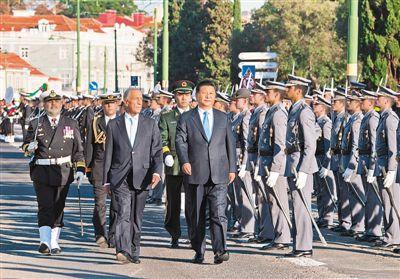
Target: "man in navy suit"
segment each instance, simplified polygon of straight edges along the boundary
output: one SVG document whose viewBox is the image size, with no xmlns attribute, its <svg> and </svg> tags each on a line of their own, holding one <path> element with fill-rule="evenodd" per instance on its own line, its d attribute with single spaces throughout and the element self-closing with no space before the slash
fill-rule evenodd
<svg viewBox="0 0 400 279">
<path fill-rule="evenodd" d="M 203 80 L 196 86 L 196 96 L 198 107 L 181 115 L 177 128 L 176 143 L 177 154 L 184 174 L 186 199 L 185 204 L 187 211 L 187 220 L 191 245 L 196 253 L 192 263 L 203 263 L 206 244 L 206 235 L 205 231 L 206 221 L 206 205 L 209 205 L 211 239 L 214 255 L 214 263 L 218 264 L 229 259 L 226 244 L 227 220 L 225 213 L 227 202 L 227 185 L 234 180 L 236 172 L 236 157 L 235 142 L 227 114 L 212 108 L 216 97 L 216 86 L 211 80 Z"/>
<path fill-rule="evenodd" d="M 117 205 L 116 236 L 115 237 L 116 244 L 117 260 L 121 263 L 139 263 L 141 229 L 143 212 L 148 191 L 151 187 L 155 187 L 160 180 L 160 176 L 162 172 L 162 152 L 160 132 L 156 122 L 152 119 L 141 114 L 143 95 L 139 89 L 129 88 L 124 93 L 124 102 L 126 105 L 126 113 L 116 118 L 109 121 L 107 128 L 107 135 L 104 162 L 104 167 L 103 184 L 113 191 Z"/>
</svg>

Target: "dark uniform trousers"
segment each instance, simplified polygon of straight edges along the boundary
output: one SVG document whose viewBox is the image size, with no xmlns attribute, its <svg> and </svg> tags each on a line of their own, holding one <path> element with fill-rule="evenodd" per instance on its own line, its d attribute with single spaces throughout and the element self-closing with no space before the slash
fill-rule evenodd
<svg viewBox="0 0 400 279">
<path fill-rule="evenodd" d="M 209 206 L 210 227 L 211 241 L 214 254 L 218 252 L 222 253 L 226 251 L 227 218 L 225 212 L 227 204 L 227 184 L 213 184 L 210 179 L 205 185 L 189 184 L 185 186 L 185 193 L 187 220 L 189 232 L 189 236 L 192 248 L 197 253 L 204 254 L 206 247 L 206 206 Z"/>
<path fill-rule="evenodd" d="M 95 236 L 103 236 L 107 239 L 109 243 L 115 244 L 114 242 L 115 228 L 116 224 L 115 222 L 117 209 L 116 207 L 115 196 L 112 192 L 111 197 L 109 217 L 109 229 L 107 232 L 107 222 L 106 213 L 107 209 L 106 202 L 107 196 L 108 194 L 102 184 L 94 183 L 93 188 L 95 203 L 92 220 L 94 226 Z"/>
<path fill-rule="evenodd" d="M 126 252 L 133 257 L 140 255 L 140 245 L 142 222 L 143 213 L 146 202 L 146 199 L 148 195 L 148 190 L 141 190 L 135 189 L 128 184 L 127 180 L 133 176 L 129 175 L 119 187 L 112 190 L 115 197 L 115 204 L 117 205 L 116 234 L 115 240 L 116 248 L 116 252 Z"/>
<path fill-rule="evenodd" d="M 54 186 L 39 184 L 33 181 L 34 188 L 36 193 L 38 205 L 38 223 L 39 227 L 48 226 L 52 228 L 57 227 L 63 227 L 64 225 L 63 221 L 65 202 L 67 195 L 68 195 L 69 185 L 61 186 Z"/>
<path fill-rule="evenodd" d="M 166 180 L 165 178 L 167 195 L 166 204 L 166 215 L 164 224 L 166 229 L 169 233 L 173 239 L 178 239 L 181 235 L 180 217 L 181 209 L 181 194 L 183 182 L 183 176 L 177 175 L 178 176 L 172 175 L 166 175 Z"/>
</svg>

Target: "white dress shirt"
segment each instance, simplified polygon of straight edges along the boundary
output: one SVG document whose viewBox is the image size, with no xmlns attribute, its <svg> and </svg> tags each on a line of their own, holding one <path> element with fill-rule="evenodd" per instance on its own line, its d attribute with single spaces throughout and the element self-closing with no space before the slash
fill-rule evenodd
<svg viewBox="0 0 400 279">
<path fill-rule="evenodd" d="M 212 134 L 214 121 L 213 116 L 213 110 L 212 108 L 208 110 L 207 109 L 209 123 L 211 131 L 211 135 Z M 203 125 L 204 114 L 205 110 L 204 110 L 199 107 L 198 106 L 198 110 L 201 122 Z"/>
<path fill-rule="evenodd" d="M 132 148 L 135 141 L 137 131 L 139 114 L 135 115 L 137 116 L 132 116 L 128 113 L 125 113 L 125 123 L 128 136 L 131 143 Z"/>
<path fill-rule="evenodd" d="M 105 122 L 107 127 L 109 120 L 113 119 L 117 116 L 116 115 L 110 116 L 110 117 L 105 115 Z"/>
<path fill-rule="evenodd" d="M 54 117 L 52 117 L 48 115 L 47 116 L 51 125 L 53 126 L 53 124 L 52 119 L 55 118 L 56 120 L 54 126 L 57 126 L 59 122 L 60 117 L 61 115 L 59 114 L 58 116 Z"/>
<path fill-rule="evenodd" d="M 183 113 L 188 111 L 191 109 L 189 108 L 188 108 L 184 110 L 178 107 L 177 108 L 180 114 L 184 114 Z"/>
</svg>

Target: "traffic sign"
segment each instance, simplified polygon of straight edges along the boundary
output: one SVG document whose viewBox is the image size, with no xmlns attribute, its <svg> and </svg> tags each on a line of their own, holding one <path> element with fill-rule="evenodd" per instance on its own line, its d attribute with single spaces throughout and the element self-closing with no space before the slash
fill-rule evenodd
<svg viewBox="0 0 400 279">
<path fill-rule="evenodd" d="M 255 74 L 255 78 L 253 75 L 252 78 L 259 79 L 275 79 L 277 76 L 277 72 L 256 72 Z M 240 78 L 244 77 L 243 76 L 242 72 L 240 72 L 238 76 Z"/>
<path fill-rule="evenodd" d="M 277 53 L 273 52 L 243 52 L 238 55 L 240 60 L 263 60 L 276 59 L 277 57 Z"/>
<path fill-rule="evenodd" d="M 97 91 L 98 89 L 98 83 L 94 81 L 93 81 L 89 83 L 89 90 L 92 91 Z"/>
<path fill-rule="evenodd" d="M 243 75 L 241 76 L 251 76 L 251 78 L 255 78 L 254 77 L 256 73 L 256 69 L 254 65 L 247 65 L 243 66 L 241 74 Z"/>
<path fill-rule="evenodd" d="M 137 87 L 138 85 L 139 87 L 139 77 L 137 76 L 131 76 L 131 86 Z"/>
<path fill-rule="evenodd" d="M 259 62 L 249 61 L 245 62 L 240 62 L 238 65 L 241 70 L 243 66 L 251 65 L 255 66 L 256 70 L 261 69 L 276 69 L 278 65 L 278 63 L 276 62 Z"/>
</svg>

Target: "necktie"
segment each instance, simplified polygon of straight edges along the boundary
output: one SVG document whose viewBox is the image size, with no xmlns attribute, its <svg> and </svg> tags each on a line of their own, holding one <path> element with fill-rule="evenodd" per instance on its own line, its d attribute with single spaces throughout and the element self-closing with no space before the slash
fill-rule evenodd
<svg viewBox="0 0 400 279">
<path fill-rule="evenodd" d="M 55 118 L 51 118 L 51 125 L 53 129 L 56 127 L 56 123 L 57 119 Z"/>
<path fill-rule="evenodd" d="M 133 118 L 129 118 L 130 122 L 130 132 L 129 136 L 131 145 L 133 148 L 135 138 L 133 126 L 134 123 L 134 119 Z"/>
<path fill-rule="evenodd" d="M 207 137 L 208 142 L 209 141 L 211 137 L 211 131 L 212 133 L 210 126 L 208 115 L 208 112 L 204 112 L 203 119 L 203 127 Z"/>
</svg>

